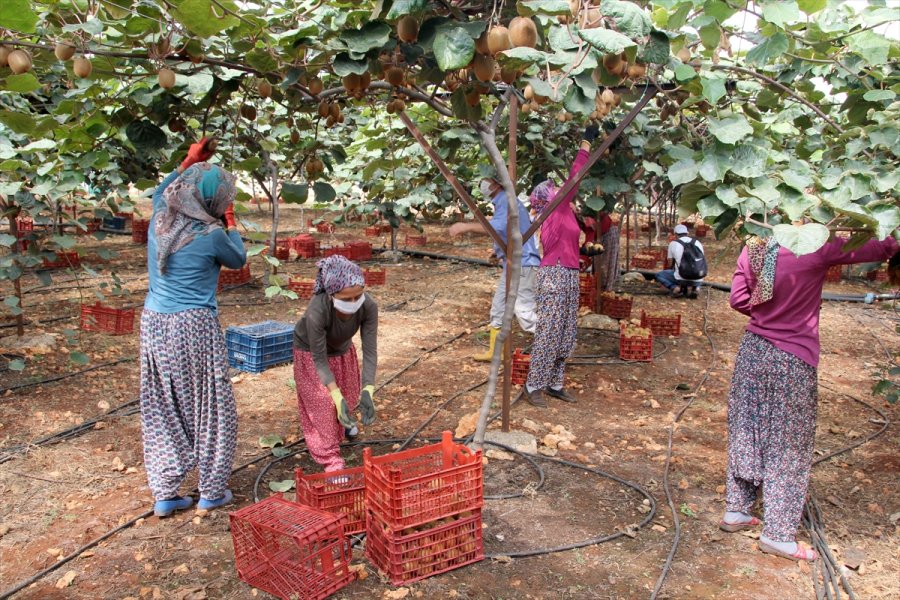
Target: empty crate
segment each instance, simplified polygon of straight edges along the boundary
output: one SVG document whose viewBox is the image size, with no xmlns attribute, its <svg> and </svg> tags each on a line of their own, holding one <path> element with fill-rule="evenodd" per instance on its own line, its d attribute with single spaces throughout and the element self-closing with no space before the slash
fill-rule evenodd
<svg viewBox="0 0 900 600">
<path fill-rule="evenodd" d="M 344 517 L 287 501 L 280 497 L 274 496 L 230 514 L 230 524 L 235 554 L 235 562 L 239 578 L 252 586 L 268 592 L 284 600 L 323 600 L 353 581 L 356 575 L 348 568 L 352 550 L 343 530 Z"/>
<path fill-rule="evenodd" d="M 287 362 L 291 362 L 293 353 L 293 324 L 274 321 L 267 321 L 244 326 L 232 326 L 227 328 L 225 336 L 229 363 L 231 367 L 244 371 L 254 373 L 259 373 L 275 365 Z"/>
<path fill-rule="evenodd" d="M 85 331 L 95 331 L 109 333 L 113 335 L 121 335 L 133 333 L 135 309 L 131 308 L 118 309 L 104 306 L 99 302 L 92 305 L 81 305 L 80 328 Z"/>
</svg>

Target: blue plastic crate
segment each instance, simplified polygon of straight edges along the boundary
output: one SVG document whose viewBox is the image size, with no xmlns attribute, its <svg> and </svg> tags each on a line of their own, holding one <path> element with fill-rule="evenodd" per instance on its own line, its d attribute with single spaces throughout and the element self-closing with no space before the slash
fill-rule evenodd
<svg viewBox="0 0 900 600">
<path fill-rule="evenodd" d="M 104 219 L 103 224 L 105 229 L 120 231 L 124 231 L 126 223 L 126 218 L 122 217 L 109 217 Z"/>
<path fill-rule="evenodd" d="M 259 373 L 277 364 L 291 362 L 293 354 L 293 324 L 274 321 L 265 321 L 257 324 L 241 326 L 232 326 L 227 328 L 225 337 L 228 354 L 229 365 L 234 368 L 251 373 Z"/>
</svg>

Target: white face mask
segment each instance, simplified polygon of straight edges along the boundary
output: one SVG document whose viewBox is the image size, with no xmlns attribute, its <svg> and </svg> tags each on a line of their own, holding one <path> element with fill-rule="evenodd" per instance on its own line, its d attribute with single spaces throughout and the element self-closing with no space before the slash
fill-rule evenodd
<svg viewBox="0 0 900 600">
<path fill-rule="evenodd" d="M 356 301 L 349 301 L 341 300 L 337 298 L 333 298 L 333 302 L 335 309 L 345 314 L 354 314 L 361 308 L 365 300 L 365 294 L 362 294 Z"/>
<path fill-rule="evenodd" d="M 490 198 L 491 196 L 491 192 L 493 185 L 490 181 L 482 180 L 479 187 L 482 193 L 485 197 Z"/>
</svg>

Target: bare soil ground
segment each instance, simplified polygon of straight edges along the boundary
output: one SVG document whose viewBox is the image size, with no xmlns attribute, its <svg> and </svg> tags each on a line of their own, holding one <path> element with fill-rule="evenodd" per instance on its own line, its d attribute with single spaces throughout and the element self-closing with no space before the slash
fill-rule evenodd
<svg viewBox="0 0 900 600">
<path fill-rule="evenodd" d="M 534 558 L 485 562 L 407 586 L 410 598 L 547 599 L 639 598 L 649 595 L 673 541 L 673 522 L 662 488 L 668 426 L 676 413 L 692 391 L 707 368 L 712 369 L 676 431 L 670 476 L 683 537 L 662 596 L 670 598 L 814 598 L 809 567 L 759 553 L 751 536 L 720 533 L 716 525 L 723 510 L 727 389 L 744 318 L 729 308 L 726 293 L 713 290 L 694 301 L 663 298 L 651 284 L 629 283 L 638 316 L 641 309 L 674 310 L 683 314 L 682 336 L 665 340 L 652 364 L 571 365 L 566 374 L 578 404 L 552 401 L 545 411 L 519 402 L 512 410 L 512 426 L 520 430 L 525 419 L 538 423 L 541 436 L 558 424 L 575 433 L 575 450 L 559 452 L 561 458 L 602 469 L 646 488 L 659 505 L 651 525 L 611 542 Z M 36 446 L 0 465 L 0 594 L 93 539 L 152 507 L 143 469 L 139 416 L 127 414 L 102 421 L 84 434 L 56 445 Z M 385 262 L 387 285 L 369 290 L 380 304 L 379 381 L 383 381 L 429 349 L 464 332 L 459 339 L 432 352 L 378 393 L 379 421 L 363 431 L 362 439 L 406 438 L 442 401 L 487 377 L 487 367 L 469 359 L 486 344 L 482 333 L 498 269 L 436 260 Z M 147 518 L 122 531 L 15 596 L 22 599 L 191 598 L 250 598 L 258 595 L 236 577 L 227 511 L 200 516 L 189 510 L 170 519 Z M 847 572 L 859 598 L 884 599 L 900 597 L 900 558 L 897 514 L 900 509 L 900 441 L 892 424 L 884 435 L 813 470 L 812 489 L 823 510 L 828 541 L 839 559 L 861 550 L 861 567 Z M 544 461 L 547 480 L 541 491 L 517 499 L 485 502 L 485 551 L 505 552 L 560 545 L 622 530 L 646 516 L 640 495 L 609 479 Z M 877 416 L 843 394 L 851 394 L 880 406 L 893 421 L 899 410 L 870 395 L 877 366 L 900 347 L 898 315 L 892 306 L 825 303 L 822 312 L 822 358 L 817 450 L 826 454 L 878 429 Z M 138 396 L 138 363 L 125 362 L 52 383 L 24 388 L 0 395 L 0 452 L 93 418 Z M 77 315 L 80 295 L 70 276 L 59 275 L 52 285 L 69 289 L 45 290 L 33 274 L 24 278 L 28 330 L 61 334 L 57 350 L 30 358 L 25 372 L 0 371 L 0 388 L 77 371 L 65 353 L 81 350 L 96 364 L 138 356 L 138 334 L 118 337 L 77 332 L 78 319 L 45 320 Z M 240 421 L 236 467 L 266 453 L 258 438 L 275 433 L 289 443 L 301 437 L 290 364 L 257 375 L 243 374 L 235 385 Z M 266 300 L 260 283 L 220 293 L 222 327 L 271 319 L 292 322 L 301 317 L 306 301 Z M 140 304 L 146 289 L 145 250 L 125 236 L 111 236 L 105 242 L 85 241 L 88 257 L 101 247 L 119 251 L 112 265 L 133 294 L 117 302 Z M 521 458 L 511 462 L 490 459 L 485 469 L 487 494 L 519 492 L 537 477 Z M 482 258 L 489 253 L 485 237 L 451 242 L 442 226 L 427 225 L 428 251 Z M 484 387 L 453 400 L 421 434 L 432 438 L 478 408 Z M 713 262 L 712 281 L 729 282 L 737 246 L 704 239 Z M 370 576 L 343 589 L 334 598 L 383 598 L 391 588 L 370 566 Z M 582 329 L 576 354 L 616 356 L 617 340 L 611 335 Z M 259 495 L 269 495 L 268 481 L 290 479 L 294 468 L 318 469 L 302 454 L 275 464 L 263 479 Z M 264 460 L 232 477 L 236 508 L 252 502 L 254 482 Z M 320 236 L 325 241 L 363 239 L 361 223 Z M 872 289 L 860 279 L 827 286 L 832 292 L 863 293 Z M 313 260 L 283 264 L 284 274 L 313 274 Z M 300 231 L 300 210 L 286 208 L 282 229 Z M 104 269 L 96 279 L 81 280 L 87 300 L 107 277 Z M 349 464 L 360 463 L 361 450 L 346 451 Z M 253 275 L 263 274 L 262 260 L 251 259 Z M 56 584 L 69 572 L 75 573 L 69 585 Z M 705 317 L 714 349 L 702 332 Z M 517 346 L 528 342 L 517 332 Z M 378 248 L 386 238 L 370 239 Z"/>
</svg>

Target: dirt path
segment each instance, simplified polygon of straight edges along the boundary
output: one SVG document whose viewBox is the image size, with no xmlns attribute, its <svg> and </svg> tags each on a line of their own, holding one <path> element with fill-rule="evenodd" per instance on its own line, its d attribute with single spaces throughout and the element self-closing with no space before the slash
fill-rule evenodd
<svg viewBox="0 0 900 600">
<path fill-rule="evenodd" d="M 719 533 L 715 525 L 723 509 L 727 388 L 744 319 L 728 307 L 726 294 L 712 290 L 707 317 L 717 354 L 701 332 L 706 301 L 670 300 L 656 295 L 653 286 L 636 284 L 635 308 L 678 310 L 684 321 L 681 338 L 664 340 L 667 350 L 652 363 L 569 367 L 568 380 L 580 402 L 574 406 L 553 401 L 545 411 L 519 403 L 513 410 L 513 428 L 536 422 L 541 436 L 558 424 L 575 433 L 575 450 L 561 451 L 559 457 L 612 472 L 647 489 L 660 505 L 650 526 L 608 543 L 562 553 L 507 562 L 489 561 L 411 585 L 411 598 L 636 598 L 649 596 L 673 540 L 673 523 L 662 488 L 666 438 L 671 417 L 686 403 L 684 386 L 692 390 L 710 364 L 713 369 L 676 431 L 670 477 L 682 524 L 682 541 L 662 596 L 670 598 L 814 598 L 809 568 L 758 553 L 751 537 Z M 144 478 L 139 419 L 133 414 L 106 420 L 83 435 L 56 445 L 37 448 L 0 465 L 0 593 L 85 543 L 146 510 L 152 504 Z M 427 260 L 386 264 L 387 286 L 371 289 L 381 306 L 379 380 L 384 381 L 429 348 L 460 333 L 470 332 L 421 360 L 378 393 L 379 420 L 363 434 L 368 439 L 404 437 L 449 397 L 484 378 L 488 369 L 468 359 L 485 341 L 475 328 L 486 319 L 497 269 Z M 125 530 L 16 596 L 20 598 L 249 598 L 252 591 L 235 577 L 227 513 L 197 517 L 190 511 L 164 521 L 151 517 Z M 828 540 L 839 558 L 855 549 L 864 553 L 861 567 L 848 573 L 859 598 L 893 598 L 900 594 L 897 513 L 900 509 L 899 444 L 894 426 L 879 438 L 814 469 L 812 489 L 823 509 Z M 486 503 L 484 538 L 488 553 L 570 543 L 626 528 L 642 519 L 646 511 L 639 495 L 607 479 L 555 464 L 542 463 L 548 481 L 535 496 Z M 874 367 L 900 346 L 896 314 L 889 307 L 826 303 L 822 313 L 822 383 L 837 391 L 822 389 L 816 449 L 827 453 L 877 429 L 874 416 L 842 394 L 852 394 L 870 401 Z M 137 397 L 137 366 L 128 362 L 51 384 L 23 389 L 0 397 L 0 451 L 78 423 Z M 235 386 L 240 418 L 238 465 L 262 455 L 259 436 L 275 433 L 290 443 L 300 437 L 290 365 L 243 377 Z M 220 294 L 222 327 L 271 319 L 293 322 L 303 313 L 305 301 L 265 301 L 261 288 L 249 286 Z M 491 460 L 485 470 L 487 493 L 519 491 L 536 477 L 524 461 Z M 114 337 L 83 333 L 82 347 L 96 363 L 137 355 L 137 335 Z M 58 317 L 77 312 L 77 292 L 29 293 L 29 319 Z M 0 372 L 0 387 L 77 370 L 60 352 L 30 362 L 23 374 Z M 114 264 L 135 293 L 127 302 L 142 301 L 144 251 L 116 238 L 123 252 Z M 481 389 L 455 399 L 422 433 L 433 437 L 479 406 Z M 483 258 L 487 253 L 485 241 L 475 239 L 452 245 L 440 228 L 429 225 L 427 250 Z M 582 330 L 576 354 L 615 355 L 616 337 Z M 389 587 L 375 575 L 346 587 L 336 598 L 381 598 Z M 259 464 L 235 474 L 231 483 L 240 507 L 251 501 Z M 267 482 L 290 478 L 294 466 L 317 470 L 304 456 L 276 464 L 263 480 L 261 495 L 269 494 Z M 725 248 L 711 279 L 727 282 L 736 252 L 723 243 L 709 242 L 711 256 Z M 285 264 L 285 273 L 313 273 L 311 260 Z M 60 320 L 42 328 L 62 335 L 78 323 Z M 362 238 L 361 228 L 343 228 L 334 239 Z M 299 230 L 299 214 L 286 209 L 287 229 Z M 833 289 L 848 292 L 869 290 L 860 283 L 842 283 Z M 53 586 L 69 570 L 77 574 L 68 588 Z M 252 259 L 253 274 L 262 274 L 260 258 Z M 897 407 L 884 406 L 891 419 L 897 418 Z M 350 463 L 360 461 L 359 452 L 347 452 Z"/>
</svg>

